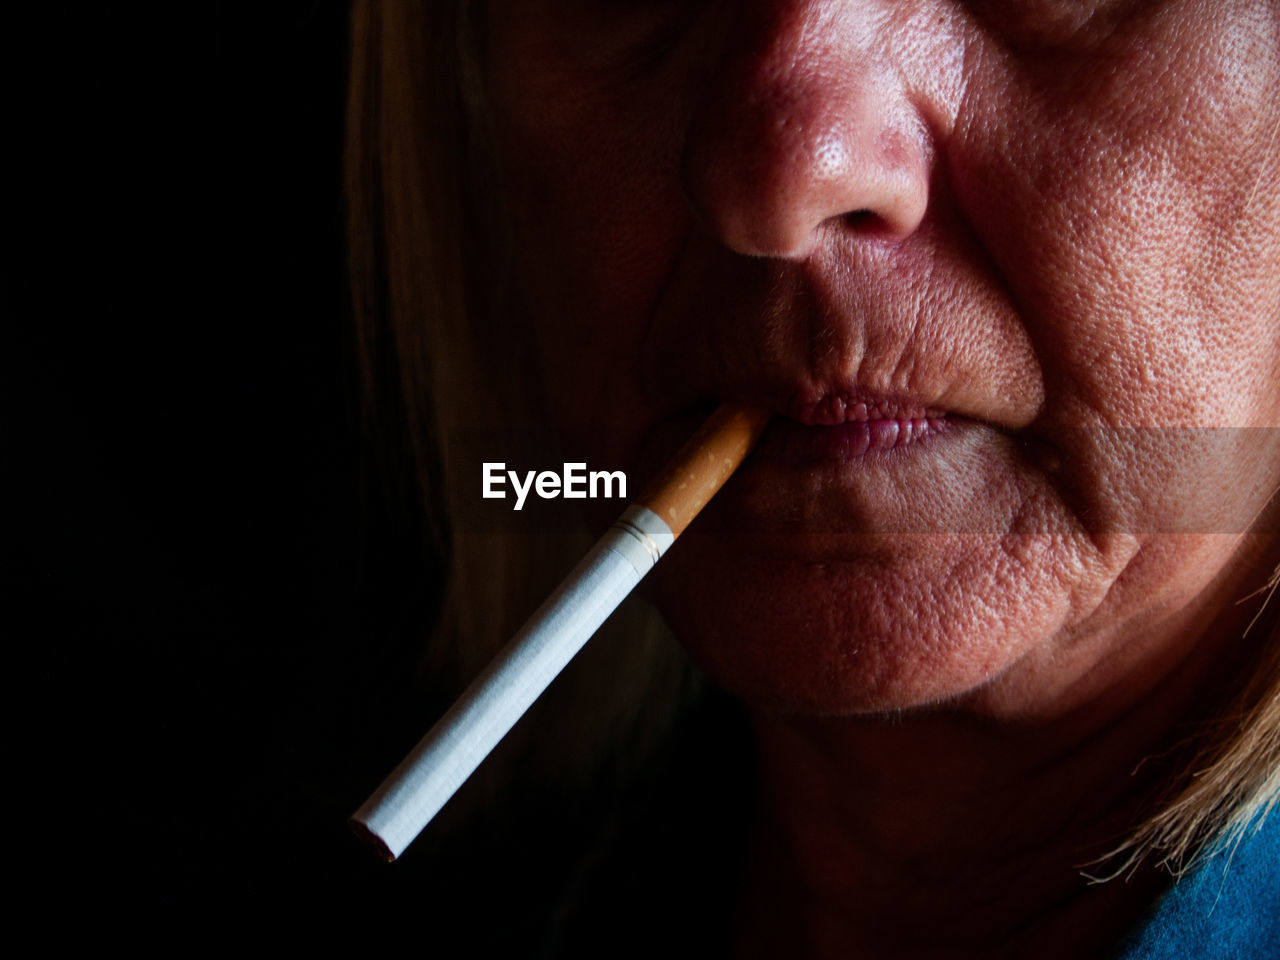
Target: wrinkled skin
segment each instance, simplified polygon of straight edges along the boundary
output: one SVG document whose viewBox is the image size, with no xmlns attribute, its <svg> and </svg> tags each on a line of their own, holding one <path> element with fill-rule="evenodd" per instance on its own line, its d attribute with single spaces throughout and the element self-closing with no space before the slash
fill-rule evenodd
<svg viewBox="0 0 1280 960">
<path fill-rule="evenodd" d="M 835 756 L 868 756 L 861 726 L 815 727 L 776 716 L 860 717 L 930 705 L 933 743 L 943 716 L 1044 724 L 1065 745 L 1144 703 L 1132 742 L 1097 753 L 1088 771 L 1119 771 L 1170 725 L 1214 663 L 1213 646 L 1243 625 L 1219 612 L 1260 584 L 1274 559 L 1274 537 L 1243 534 L 1280 482 L 1280 455 L 1268 431 L 1280 422 L 1280 5 L 1269 2 L 1043 0 L 774 2 L 495 0 L 488 6 L 485 76 L 523 286 L 541 336 L 543 376 L 556 422 L 591 439 L 582 458 L 650 474 L 717 400 L 737 397 L 777 411 L 776 431 L 655 575 L 655 595 L 680 639 L 717 681 L 758 707 L 766 772 L 801 783 Z M 862 402 L 870 419 L 930 418 L 931 432 L 912 444 L 850 456 L 833 454 L 826 422 Z M 992 774 L 982 746 L 950 742 L 961 778 Z M 913 836 L 903 813 L 880 833 Z M 802 816 L 780 790 L 777 808 Z M 960 818 L 938 830 L 975 828 Z"/>
<path fill-rule="evenodd" d="M 1233 561 L 1234 536 L 1155 537 L 1183 507 L 1171 489 L 1196 499 L 1194 533 L 1238 534 L 1280 480 L 1274 449 L 1229 444 L 1216 433 L 1189 445 L 1179 433 L 1117 434 L 1111 427 L 1274 426 L 1280 422 L 1276 173 L 1277 8 L 1265 3 L 886 2 L 707 4 L 544 1 L 493 5 L 488 70 L 501 156 L 511 179 L 524 276 L 545 338 L 547 376 L 558 421 L 595 433 L 591 459 L 650 469 L 707 400 L 741 396 L 787 412 L 837 392 L 914 400 L 966 425 L 940 442 L 848 463 L 767 463 L 743 474 L 719 506 L 719 536 L 690 537 L 664 572 L 662 602 L 679 635 L 722 682 L 754 700 L 823 713 L 925 704 L 981 687 L 999 709 L 1041 710 L 1126 636 L 1154 629 Z M 1227 482 L 1234 496 L 1226 516 L 1204 516 L 1203 495 Z"/>
</svg>

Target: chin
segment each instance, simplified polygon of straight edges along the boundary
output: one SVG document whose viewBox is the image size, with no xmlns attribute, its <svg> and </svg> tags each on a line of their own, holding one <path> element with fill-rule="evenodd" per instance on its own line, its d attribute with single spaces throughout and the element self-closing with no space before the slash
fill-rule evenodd
<svg viewBox="0 0 1280 960">
<path fill-rule="evenodd" d="M 714 532 L 691 533 L 673 551 L 657 579 L 656 598 L 677 637 L 714 682 L 757 708 L 816 716 L 856 716 L 923 707 L 956 700 L 993 682 L 1031 654 L 1048 651 L 1083 608 L 1096 607 L 1106 592 L 1106 577 L 1083 577 L 1076 543 L 1059 535 L 1019 535 L 900 534 L 832 537 L 822 550 L 809 540 L 784 544 Z"/>
</svg>

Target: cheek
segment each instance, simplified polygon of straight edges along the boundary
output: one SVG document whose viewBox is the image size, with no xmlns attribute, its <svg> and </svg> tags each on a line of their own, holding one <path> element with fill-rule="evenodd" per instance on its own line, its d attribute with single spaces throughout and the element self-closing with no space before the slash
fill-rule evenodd
<svg viewBox="0 0 1280 960">
<path fill-rule="evenodd" d="M 1235 12 L 1218 22 L 1189 29 L 1178 6 L 1172 4 L 1085 72 L 1062 75 L 1011 63 L 989 63 L 983 82 L 1006 92 L 1016 109 L 980 98 L 953 146 L 958 196 L 1017 300 L 1046 371 L 1046 423 L 1110 426 L 1232 426 L 1277 424 L 1275 373 L 1280 359 L 1280 228 L 1279 192 L 1280 152 L 1268 147 L 1280 119 L 1273 93 L 1279 83 L 1276 11 Z"/>
<path fill-rule="evenodd" d="M 1235 15 L 1209 29 L 1177 30 L 1173 6 L 1131 39 L 1108 70 L 1076 75 L 1068 86 L 1055 74 L 1008 63 L 988 63 L 978 82 L 1003 91 L 1016 110 L 977 96 L 951 148 L 957 196 L 1015 299 L 1042 366 L 1046 397 L 1042 415 L 1030 431 L 1055 466 L 1047 473 L 1070 508 L 1092 530 L 1116 532 L 1154 542 L 1172 534 L 1236 537 L 1249 527 L 1280 482 L 1280 389 L 1280 189 L 1280 152 L 1271 141 L 1280 124 L 1277 10 Z M 1189 573 L 1163 552 L 1164 566 L 1148 564 L 1125 575 L 1145 584 L 1129 595 L 1137 605 Z M 1213 572 L 1190 565 L 1192 578 Z"/>
</svg>

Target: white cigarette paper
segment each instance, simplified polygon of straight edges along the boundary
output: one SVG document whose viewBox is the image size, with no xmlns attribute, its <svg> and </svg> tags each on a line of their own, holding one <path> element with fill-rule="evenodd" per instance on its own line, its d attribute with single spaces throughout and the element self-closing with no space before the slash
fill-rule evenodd
<svg viewBox="0 0 1280 960">
<path fill-rule="evenodd" d="M 646 574 L 674 539 L 668 525 L 644 506 L 633 506 L 610 528 L 478 678 L 351 819 L 379 840 L 388 859 L 397 858 Z"/>
<path fill-rule="evenodd" d="M 391 861 L 399 856 L 651 568 L 710 496 L 716 492 L 757 441 L 769 416 L 765 411 L 725 403 L 668 466 L 648 495 L 625 511 L 439 722 L 435 725 L 350 820 L 354 828 Z"/>
</svg>

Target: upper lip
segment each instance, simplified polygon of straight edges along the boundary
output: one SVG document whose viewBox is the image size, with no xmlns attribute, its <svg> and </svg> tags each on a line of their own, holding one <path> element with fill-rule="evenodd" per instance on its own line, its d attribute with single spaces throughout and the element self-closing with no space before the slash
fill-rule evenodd
<svg viewBox="0 0 1280 960">
<path fill-rule="evenodd" d="M 778 412 L 792 420 L 808 426 L 828 426 L 851 422 L 864 422 L 876 420 L 903 420 L 946 416 L 946 409 L 927 404 L 921 399 L 908 396 L 891 396 L 871 394 L 851 388 L 833 388 L 798 392 L 786 402 L 780 405 Z"/>
<path fill-rule="evenodd" d="M 694 245 L 664 299 L 648 335 L 645 389 L 654 405 L 672 410 L 713 397 L 765 404 L 790 421 L 807 426 L 830 426 L 852 422 L 944 416 L 959 417 L 1013 432 L 1034 423 L 1045 400 L 1035 348 L 1012 303 L 991 288 L 981 271 L 944 257 L 942 265 L 924 271 L 922 252 L 906 250 L 899 258 L 873 257 L 861 249 L 815 257 L 802 264 L 748 261 Z M 725 293 L 709 305 L 707 290 Z"/>
</svg>

